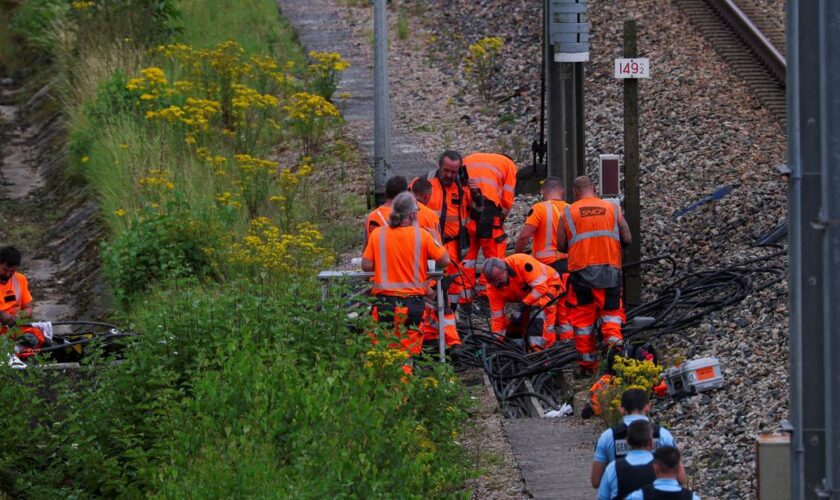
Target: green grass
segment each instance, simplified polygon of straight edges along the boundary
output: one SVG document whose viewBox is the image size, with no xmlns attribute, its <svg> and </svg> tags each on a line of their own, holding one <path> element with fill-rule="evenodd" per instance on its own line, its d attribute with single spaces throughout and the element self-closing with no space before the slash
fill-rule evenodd
<svg viewBox="0 0 840 500">
<path fill-rule="evenodd" d="M 403 40 L 407 39 L 409 34 L 408 15 L 404 9 L 400 9 L 397 20 L 397 37 L 399 40 Z"/>
<path fill-rule="evenodd" d="M 376 329 L 365 316 L 351 324 L 341 299 L 322 304 L 316 274 L 325 264 L 321 245 L 342 252 L 358 247 L 362 230 L 352 220 L 366 211 L 362 198 L 350 195 L 356 174 L 339 173 L 317 185 L 315 175 L 300 180 L 296 190 L 274 186 L 296 205 L 284 213 L 274 204 L 256 214 L 289 219 L 268 228 L 281 236 L 259 247 L 286 267 L 280 273 L 271 259 L 248 261 L 248 246 L 270 232 L 243 238 L 249 217 L 241 210 L 220 208 L 215 196 L 240 180 L 244 169 L 216 173 L 194 148 L 200 144 L 234 164 L 233 154 L 250 153 L 266 159 L 271 151 L 294 152 L 295 144 L 281 124 L 256 147 L 238 138 L 252 129 L 221 130 L 222 118 L 203 131 L 196 146 L 187 146 L 182 122 L 165 123 L 144 111 L 185 104 L 177 91 L 153 95 L 154 108 L 125 84 L 143 69 L 159 65 L 170 83 L 180 77 L 155 51 L 123 41 L 101 45 L 109 30 L 100 36 L 52 47 L 70 131 L 68 160 L 74 176 L 92 185 L 110 231 L 102 253 L 104 272 L 122 306 L 115 321 L 141 333 L 125 346 L 125 363 L 111 367 L 93 353 L 86 359 L 97 366 L 81 384 L 53 385 L 39 369 L 14 374 L 18 383 L 0 384 L 0 405 L 20 409 L 9 421 L 25 431 L 30 446 L 19 446 L 19 432 L 0 434 L 0 494 L 45 498 L 140 497 L 172 498 L 279 497 L 464 497 L 463 483 L 470 471 L 457 439 L 470 401 L 448 366 L 418 363 L 417 376 L 405 378 L 399 358 L 383 344 L 372 346 L 366 333 Z M 305 58 L 286 22 L 279 21 L 274 0 L 211 0 L 182 0 L 179 34 L 154 44 L 178 41 L 205 49 L 235 39 L 248 55 L 273 54 L 282 65 L 291 59 L 302 69 Z M 362 165 L 357 149 L 336 138 L 312 162 L 313 166 Z M 297 233 L 297 224 L 308 220 L 324 233 L 324 242 L 310 244 Z M 167 172 L 165 181 L 139 182 L 158 168 Z M 40 387 L 50 387 L 57 399 L 39 400 Z M 95 16 L 85 28 L 96 33 Z M 23 0 L 63 5 L 59 0 Z"/>
<path fill-rule="evenodd" d="M 497 123 L 500 125 L 516 123 L 516 116 L 510 113 L 504 113 L 498 118 Z"/>
<path fill-rule="evenodd" d="M 18 56 L 17 49 L 18 45 L 14 43 L 10 29 L 10 24 L 11 20 L 6 5 L 0 2 L 0 71 L 10 74 L 16 70 L 18 65 Z"/>
<path fill-rule="evenodd" d="M 181 5 L 184 22 L 181 38 L 183 42 L 197 47 L 208 48 L 228 40 L 237 40 L 249 54 L 266 53 L 301 64 L 304 60 L 304 52 L 296 42 L 293 31 L 286 20 L 279 16 L 275 2 L 263 0 L 237 0 L 234 4 L 227 0 L 182 0 Z"/>
</svg>

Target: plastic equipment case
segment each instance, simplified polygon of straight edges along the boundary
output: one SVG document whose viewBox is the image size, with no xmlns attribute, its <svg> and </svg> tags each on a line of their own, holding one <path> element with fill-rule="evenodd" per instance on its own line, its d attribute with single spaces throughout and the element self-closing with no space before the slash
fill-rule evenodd
<svg viewBox="0 0 840 500">
<path fill-rule="evenodd" d="M 723 375 L 717 358 L 708 357 L 695 360 L 688 361 L 679 366 L 671 368 L 665 371 L 664 376 L 669 394 L 676 397 L 685 396 L 721 387 L 723 383 Z"/>
</svg>

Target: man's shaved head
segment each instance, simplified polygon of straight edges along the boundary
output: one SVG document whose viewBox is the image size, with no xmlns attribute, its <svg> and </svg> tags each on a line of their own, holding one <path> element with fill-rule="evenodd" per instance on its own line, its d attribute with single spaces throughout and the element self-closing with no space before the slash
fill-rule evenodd
<svg viewBox="0 0 840 500">
<path fill-rule="evenodd" d="M 587 195 L 594 195 L 595 186 L 591 179 L 587 176 L 580 176 L 575 179 L 573 183 L 573 189 L 576 200 Z"/>
<path fill-rule="evenodd" d="M 542 190 L 546 192 L 553 193 L 563 191 L 565 187 L 562 181 L 559 177 L 549 177 L 544 180 L 542 186 Z"/>
</svg>

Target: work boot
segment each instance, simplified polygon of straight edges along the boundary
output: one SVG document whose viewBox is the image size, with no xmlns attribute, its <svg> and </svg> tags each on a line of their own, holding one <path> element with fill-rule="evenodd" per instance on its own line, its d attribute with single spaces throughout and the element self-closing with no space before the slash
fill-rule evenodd
<svg viewBox="0 0 840 500">
<path fill-rule="evenodd" d="M 468 354 L 464 348 L 459 344 L 450 346 L 446 350 L 446 356 L 450 359 L 452 363 L 458 363 L 459 359 L 464 358 L 468 356 Z"/>
</svg>

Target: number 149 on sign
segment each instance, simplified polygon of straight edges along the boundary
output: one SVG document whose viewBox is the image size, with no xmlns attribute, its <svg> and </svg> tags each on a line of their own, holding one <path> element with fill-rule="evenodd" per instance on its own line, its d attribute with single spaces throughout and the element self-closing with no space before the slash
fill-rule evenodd
<svg viewBox="0 0 840 500">
<path fill-rule="evenodd" d="M 648 58 L 632 58 L 630 59 L 615 59 L 614 70 L 614 77 L 619 79 L 636 78 L 650 78 L 650 63 Z"/>
</svg>

